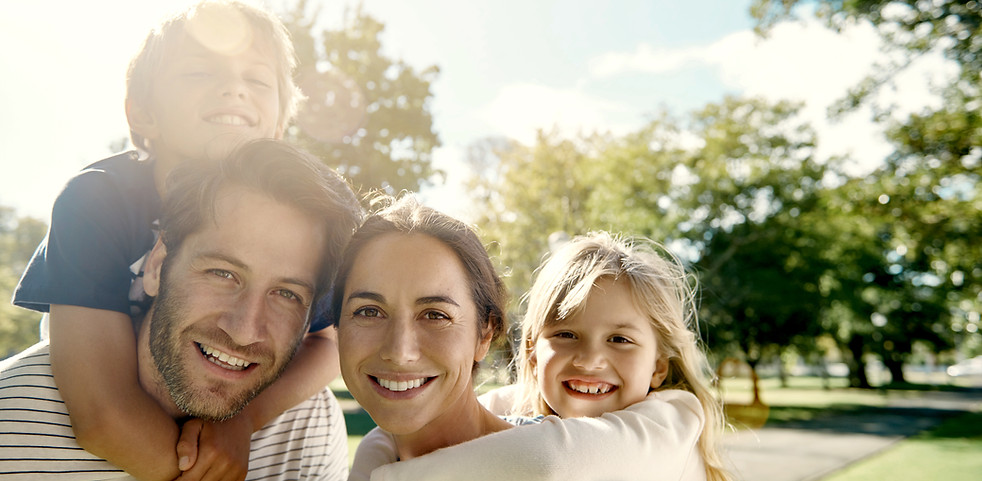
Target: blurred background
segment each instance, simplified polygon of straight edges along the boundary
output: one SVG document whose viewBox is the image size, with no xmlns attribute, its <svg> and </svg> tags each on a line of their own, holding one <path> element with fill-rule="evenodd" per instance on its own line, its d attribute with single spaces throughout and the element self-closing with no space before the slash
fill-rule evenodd
<svg viewBox="0 0 982 481">
<path fill-rule="evenodd" d="M 689 262 L 701 285 L 700 333 L 722 377 L 752 380 L 733 404 L 765 405 L 757 380 L 773 391 L 772 405 L 797 378 L 814 390 L 956 390 L 982 387 L 982 198 L 978 187 L 982 168 L 982 55 L 982 7 L 975 1 L 624 0 L 619 2 L 563 1 L 428 1 L 366 0 L 359 2 L 284 0 L 264 4 L 287 22 L 301 60 L 297 79 L 310 100 L 286 136 L 323 158 L 361 190 L 416 191 L 425 202 L 477 226 L 512 290 L 512 320 L 523 312 L 519 301 L 552 239 L 603 229 L 658 240 Z M 0 298 L 0 358 L 37 342 L 37 315 L 6 303 L 33 249 L 44 235 L 51 204 L 64 182 L 84 165 L 129 147 L 123 104 L 125 66 L 148 30 L 165 15 L 188 6 L 186 1 L 137 2 L 96 0 L 84 2 L 7 2 L 0 6 L 0 74 Z M 498 366 L 506 365 L 510 351 L 502 349 Z M 507 370 L 489 382 L 508 382 Z"/>
</svg>

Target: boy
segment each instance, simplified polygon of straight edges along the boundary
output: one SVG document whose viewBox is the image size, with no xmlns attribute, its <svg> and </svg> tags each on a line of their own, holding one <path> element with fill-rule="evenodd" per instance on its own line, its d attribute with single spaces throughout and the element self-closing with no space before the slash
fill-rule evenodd
<svg viewBox="0 0 982 481">
<path fill-rule="evenodd" d="M 154 242 L 153 224 L 158 217 L 165 178 L 175 165 L 186 160 L 208 161 L 222 158 L 246 139 L 281 137 L 301 96 L 291 77 L 296 62 L 289 37 L 282 23 L 273 14 L 233 1 L 203 2 L 169 19 L 153 30 L 131 63 L 127 75 L 126 112 L 134 145 L 146 154 L 125 153 L 95 163 L 70 180 L 54 204 L 50 229 L 24 274 L 13 298 L 16 305 L 49 313 L 52 369 L 68 408 L 79 445 L 141 479 L 173 479 L 197 463 L 196 474 L 209 465 L 224 469 L 230 479 L 241 479 L 247 467 L 250 434 L 284 410 L 316 393 L 339 373 L 333 329 L 309 333 L 284 375 L 240 414 L 222 423 L 205 423 L 199 436 L 187 435 L 181 443 L 200 444 L 197 456 L 176 457 L 179 426 L 137 385 L 135 343 L 130 315 L 140 315 L 146 301 L 140 301 L 142 261 Z"/>
</svg>

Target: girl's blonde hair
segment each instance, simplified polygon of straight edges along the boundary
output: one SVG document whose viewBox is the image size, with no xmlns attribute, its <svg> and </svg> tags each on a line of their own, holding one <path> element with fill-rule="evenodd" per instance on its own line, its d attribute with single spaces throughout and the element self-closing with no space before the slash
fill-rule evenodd
<svg viewBox="0 0 982 481">
<path fill-rule="evenodd" d="M 536 342 L 545 327 L 561 322 L 582 309 L 595 283 L 602 278 L 626 280 L 637 308 L 647 315 L 656 331 L 659 355 L 668 360 L 668 376 L 656 390 L 679 389 L 693 393 L 701 403 L 706 420 L 698 445 L 705 462 L 708 480 L 727 480 L 718 446 L 723 426 L 722 404 L 710 387 L 713 372 L 699 343 L 696 310 L 696 280 L 685 269 L 679 259 L 657 243 L 646 239 L 631 239 L 616 237 L 606 232 L 596 232 L 575 238 L 556 250 L 538 270 L 532 287 L 527 295 L 527 309 L 521 324 L 521 338 L 517 355 L 520 394 L 516 402 L 515 413 L 524 415 L 555 414 L 544 401 L 535 376 L 534 351 Z"/>
</svg>

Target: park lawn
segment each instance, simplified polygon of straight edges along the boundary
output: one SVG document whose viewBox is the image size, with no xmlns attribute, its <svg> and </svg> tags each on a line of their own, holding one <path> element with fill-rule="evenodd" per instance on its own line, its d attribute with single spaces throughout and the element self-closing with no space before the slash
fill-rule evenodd
<svg viewBox="0 0 982 481">
<path fill-rule="evenodd" d="M 876 455 L 853 465 L 824 479 L 823 481 L 853 481 L 877 479 L 904 480 L 922 480 L 935 479 L 949 481 L 971 481 L 978 480 L 982 469 L 982 411 L 966 414 L 947 420 L 936 429 L 904 440 Z"/>
</svg>

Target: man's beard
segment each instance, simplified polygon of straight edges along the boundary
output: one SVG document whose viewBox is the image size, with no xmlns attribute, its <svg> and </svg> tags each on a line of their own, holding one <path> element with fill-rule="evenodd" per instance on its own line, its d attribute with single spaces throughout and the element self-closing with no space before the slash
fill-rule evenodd
<svg viewBox="0 0 982 481">
<path fill-rule="evenodd" d="M 237 384 L 224 383 L 216 387 L 195 388 L 188 370 L 188 360 L 181 357 L 182 349 L 192 342 L 185 335 L 195 330 L 193 325 L 187 325 L 178 333 L 178 326 L 182 325 L 182 313 L 186 312 L 186 292 L 173 286 L 163 268 L 161 275 L 161 285 L 151 311 L 150 326 L 150 352 L 172 399 L 180 410 L 190 416 L 213 422 L 225 421 L 236 415 L 253 399 L 280 376 L 297 349 L 303 334 L 298 335 L 290 348 L 282 354 L 279 364 L 273 367 L 251 387 L 236 391 Z M 210 342 L 220 342 L 214 347 L 237 346 L 225 332 L 218 328 L 210 328 L 207 338 Z M 254 369 L 259 369 L 269 365 L 274 357 L 271 352 L 243 346 L 240 351 L 256 353 L 255 359 L 264 360 Z"/>
</svg>

